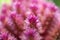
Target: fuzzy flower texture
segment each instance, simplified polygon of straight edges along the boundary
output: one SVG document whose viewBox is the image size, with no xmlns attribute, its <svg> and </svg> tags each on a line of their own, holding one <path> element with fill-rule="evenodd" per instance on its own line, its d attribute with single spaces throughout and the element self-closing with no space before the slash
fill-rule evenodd
<svg viewBox="0 0 60 40">
<path fill-rule="evenodd" d="M 0 40 L 60 40 L 60 10 L 59 9 L 54 3 L 46 1 L 47 0 L 12 0 L 12 1 L 11 5 L 5 4 L 2 5 L 2 8 L 0 8 Z"/>
</svg>

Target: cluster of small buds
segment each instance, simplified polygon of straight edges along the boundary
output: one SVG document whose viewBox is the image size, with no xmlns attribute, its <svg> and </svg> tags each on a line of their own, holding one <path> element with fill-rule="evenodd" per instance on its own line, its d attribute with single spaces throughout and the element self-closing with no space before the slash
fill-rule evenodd
<svg viewBox="0 0 60 40">
<path fill-rule="evenodd" d="M 46 0 L 12 0 L 12 1 L 11 5 L 6 5 L 5 3 L 2 7 L 0 14 L 0 40 L 57 40 L 57 38 L 60 34 L 60 30 L 59 32 L 60 28 L 60 12 L 58 8 L 55 4 L 51 2 L 47 2 Z"/>
</svg>

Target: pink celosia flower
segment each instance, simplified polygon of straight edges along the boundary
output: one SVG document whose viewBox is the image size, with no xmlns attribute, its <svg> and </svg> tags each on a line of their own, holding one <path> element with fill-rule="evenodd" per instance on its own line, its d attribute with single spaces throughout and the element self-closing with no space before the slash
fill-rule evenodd
<svg viewBox="0 0 60 40">
<path fill-rule="evenodd" d="M 56 40 L 57 39 L 58 40 L 57 37 L 59 38 L 60 34 L 59 29 L 60 31 L 60 12 L 57 6 L 55 6 L 55 4 L 51 2 L 47 2 L 46 0 L 12 0 L 12 4 L 10 5 L 8 5 L 4 4 L 1 9 L 0 16 L 0 40 Z"/>
</svg>

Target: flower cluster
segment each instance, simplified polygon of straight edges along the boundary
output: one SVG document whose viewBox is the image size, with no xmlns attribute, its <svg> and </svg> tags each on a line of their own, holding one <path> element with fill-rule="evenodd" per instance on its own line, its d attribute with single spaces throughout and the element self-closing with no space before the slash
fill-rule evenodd
<svg viewBox="0 0 60 40">
<path fill-rule="evenodd" d="M 58 8 L 55 4 L 51 2 L 47 2 L 46 0 L 12 0 L 12 1 L 11 5 L 9 5 L 3 4 L 1 9 L 0 16 L 0 40 L 58 40 L 59 39 L 60 31 L 59 32 L 60 28 L 60 12 Z"/>
</svg>

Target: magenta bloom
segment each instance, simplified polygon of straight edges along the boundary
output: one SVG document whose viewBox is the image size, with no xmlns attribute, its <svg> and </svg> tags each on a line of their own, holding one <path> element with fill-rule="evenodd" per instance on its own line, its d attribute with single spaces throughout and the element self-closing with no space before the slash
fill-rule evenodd
<svg viewBox="0 0 60 40">
<path fill-rule="evenodd" d="M 12 0 L 12 1 L 11 5 L 9 5 L 3 4 L 1 9 L 0 10 L 1 10 L 0 15 L 0 40 L 60 40 L 60 9 L 58 9 L 58 8 L 54 3 L 46 1 L 47 0 Z"/>
</svg>

